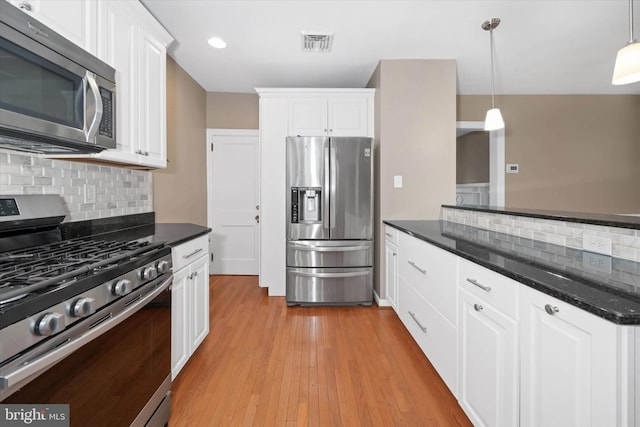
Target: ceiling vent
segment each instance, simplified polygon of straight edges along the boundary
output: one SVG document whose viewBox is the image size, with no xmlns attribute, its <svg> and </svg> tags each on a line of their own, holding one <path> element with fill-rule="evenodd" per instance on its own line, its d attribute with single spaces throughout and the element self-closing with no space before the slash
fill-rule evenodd
<svg viewBox="0 0 640 427">
<path fill-rule="evenodd" d="M 329 52 L 331 49 L 333 37 L 333 33 L 321 32 L 309 32 L 301 31 L 302 41 L 302 50 L 308 52 Z"/>
</svg>

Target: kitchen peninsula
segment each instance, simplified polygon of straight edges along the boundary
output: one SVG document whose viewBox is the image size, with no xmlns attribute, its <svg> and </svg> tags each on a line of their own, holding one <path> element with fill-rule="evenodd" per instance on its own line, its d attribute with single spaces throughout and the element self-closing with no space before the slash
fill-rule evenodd
<svg viewBox="0 0 640 427">
<path fill-rule="evenodd" d="M 387 294 L 395 297 L 395 308 L 406 327 L 442 377 L 475 425 L 640 425 L 638 388 L 640 384 L 640 266 L 636 259 L 640 228 L 639 218 L 613 215 L 585 216 L 545 211 L 530 211 L 444 205 L 440 221 L 384 221 L 387 244 Z M 597 235 L 609 248 L 614 257 L 583 250 L 581 245 Z"/>
</svg>

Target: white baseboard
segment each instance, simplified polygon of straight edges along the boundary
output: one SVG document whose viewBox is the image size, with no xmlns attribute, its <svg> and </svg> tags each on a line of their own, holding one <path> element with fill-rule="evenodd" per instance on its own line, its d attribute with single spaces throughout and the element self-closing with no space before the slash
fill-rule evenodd
<svg viewBox="0 0 640 427">
<path fill-rule="evenodd" d="M 385 299 L 381 299 L 375 290 L 373 292 L 375 301 L 379 307 L 391 307 L 391 304 L 389 300 Z"/>
</svg>

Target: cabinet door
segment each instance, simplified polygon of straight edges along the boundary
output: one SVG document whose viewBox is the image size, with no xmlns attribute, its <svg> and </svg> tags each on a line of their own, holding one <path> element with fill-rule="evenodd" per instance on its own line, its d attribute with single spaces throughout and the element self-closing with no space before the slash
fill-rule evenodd
<svg viewBox="0 0 640 427">
<path fill-rule="evenodd" d="M 172 381 L 178 374 L 187 361 L 190 355 L 189 350 L 189 337 L 187 316 L 190 312 L 188 292 L 190 281 L 189 276 L 190 274 L 188 266 L 174 274 L 172 289 L 172 324 L 171 347 L 171 363 Z"/>
<path fill-rule="evenodd" d="M 289 136 L 321 136 L 328 135 L 327 112 L 327 98 L 303 98 L 301 99 L 293 99 L 289 101 Z"/>
<path fill-rule="evenodd" d="M 116 122 L 117 148 L 107 150 L 95 155 L 96 158 L 134 164 L 139 160 L 137 155 L 139 136 L 137 114 L 139 107 L 138 85 L 136 74 L 138 68 L 137 41 L 137 22 L 134 15 L 127 9 L 127 3 L 111 1 L 101 1 L 98 8 L 99 23 L 98 28 L 101 35 L 98 47 L 98 57 L 116 69 L 117 97 Z"/>
<path fill-rule="evenodd" d="M 386 298 L 394 309 L 398 312 L 397 301 L 397 283 L 398 279 L 397 266 L 397 246 L 387 241 L 385 245 L 386 272 L 385 277 L 385 284 Z"/>
<path fill-rule="evenodd" d="M 67 39 L 91 53 L 96 55 L 96 8 L 98 2 L 92 1 L 62 0 L 9 0 L 10 3 L 31 15 Z"/>
<path fill-rule="evenodd" d="M 362 97 L 348 98 L 336 97 L 328 99 L 328 128 L 330 136 L 368 136 L 368 98 Z"/>
<path fill-rule="evenodd" d="M 191 324 L 189 342 L 190 340 L 190 353 L 193 353 L 209 332 L 209 285 L 208 262 L 208 257 L 204 256 L 195 261 L 191 266 L 191 283 L 188 284 L 190 288 L 189 292 L 191 295 L 191 307 L 190 320 Z"/>
<path fill-rule="evenodd" d="M 458 331 L 460 383 L 458 401 L 475 426 L 509 427 L 518 425 L 519 408 L 519 395 L 517 323 L 477 297 L 461 289 L 460 321 Z"/>
<path fill-rule="evenodd" d="M 591 427 L 621 425 L 618 410 L 618 388 L 617 357 L 618 351 L 616 325 L 542 293 L 523 286 L 521 290 L 521 305 L 520 334 L 522 338 L 521 347 L 521 426 L 558 427 Z"/>
<path fill-rule="evenodd" d="M 140 26 L 140 57 L 141 63 L 139 76 L 140 80 L 140 122 L 141 129 L 139 159 L 140 164 L 152 167 L 166 167 L 166 48 L 150 33 Z"/>
</svg>

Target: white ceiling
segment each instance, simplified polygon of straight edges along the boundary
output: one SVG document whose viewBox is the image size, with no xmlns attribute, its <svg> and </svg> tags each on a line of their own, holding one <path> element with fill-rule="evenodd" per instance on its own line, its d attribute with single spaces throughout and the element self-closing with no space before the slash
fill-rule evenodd
<svg viewBox="0 0 640 427">
<path fill-rule="evenodd" d="M 144 4 L 176 39 L 168 53 L 207 91 L 234 92 L 254 92 L 255 87 L 365 87 L 379 59 L 455 59 L 457 63 L 457 90 L 459 94 L 490 94 L 489 34 L 480 27 L 483 21 L 497 16 L 503 20 L 494 33 L 496 71 L 495 90 L 497 94 L 640 94 L 640 83 L 614 87 L 610 84 L 616 53 L 629 39 L 628 0 L 415 0 L 357 1 L 307 0 L 272 1 L 268 0 L 141 0 Z M 331 53 L 301 52 L 300 31 L 327 31 L 335 33 Z M 212 48 L 206 42 L 212 35 L 225 39 L 229 46 L 222 50 Z M 640 29 L 640 1 L 635 0 L 635 25 Z"/>
</svg>

